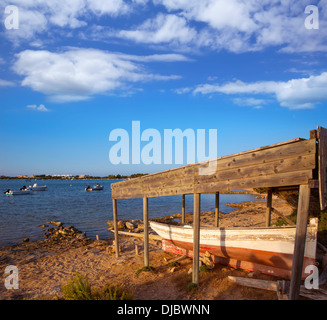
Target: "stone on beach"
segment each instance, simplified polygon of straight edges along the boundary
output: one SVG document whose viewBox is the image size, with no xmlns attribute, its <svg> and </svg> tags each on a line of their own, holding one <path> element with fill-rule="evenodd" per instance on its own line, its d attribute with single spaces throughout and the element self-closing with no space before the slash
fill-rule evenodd
<svg viewBox="0 0 327 320">
<path fill-rule="evenodd" d="M 51 222 L 46 222 L 47 224 L 51 224 L 56 226 L 59 227 L 63 225 L 63 223 L 59 221 L 49 221 Z"/>
</svg>

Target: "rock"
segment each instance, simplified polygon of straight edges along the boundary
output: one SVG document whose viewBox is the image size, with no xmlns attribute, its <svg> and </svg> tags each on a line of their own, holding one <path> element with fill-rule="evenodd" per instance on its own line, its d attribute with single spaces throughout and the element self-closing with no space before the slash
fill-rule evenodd
<svg viewBox="0 0 327 320">
<path fill-rule="evenodd" d="M 117 224 L 118 224 L 118 230 L 125 230 L 125 222 L 121 220 L 119 220 Z"/>
<path fill-rule="evenodd" d="M 134 230 L 134 224 L 130 222 L 126 222 L 125 224 L 126 228 L 130 230 Z"/>
<path fill-rule="evenodd" d="M 59 227 L 63 225 L 63 223 L 59 221 L 51 221 L 46 223 L 54 225 L 58 227 Z"/>
<path fill-rule="evenodd" d="M 44 229 L 42 228 L 45 228 L 49 226 L 46 224 L 42 224 L 37 227 Z"/>
<path fill-rule="evenodd" d="M 114 222 L 110 220 L 106 222 L 108 223 L 107 224 L 109 228 L 114 228 Z"/>
<path fill-rule="evenodd" d="M 84 233 L 80 233 L 76 235 L 76 238 L 82 240 L 87 238 L 86 235 L 85 231 Z"/>
<path fill-rule="evenodd" d="M 204 265 L 205 264 L 208 269 L 213 269 L 215 266 L 214 261 L 213 263 L 211 255 L 207 250 L 204 257 L 200 257 L 200 261 L 202 261 Z"/>
</svg>

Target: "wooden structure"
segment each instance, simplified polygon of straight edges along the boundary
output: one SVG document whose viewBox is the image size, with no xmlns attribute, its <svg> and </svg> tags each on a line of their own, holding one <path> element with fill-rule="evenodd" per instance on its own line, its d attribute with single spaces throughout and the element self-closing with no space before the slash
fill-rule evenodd
<svg viewBox="0 0 327 320">
<path fill-rule="evenodd" d="M 193 241 L 193 282 L 198 284 L 199 258 L 200 206 L 200 194 L 205 193 L 214 193 L 219 200 L 219 193 L 245 188 L 256 188 L 265 187 L 269 188 L 267 208 L 267 226 L 270 222 L 270 215 L 273 209 L 271 201 L 272 191 L 277 190 L 299 189 L 299 194 L 296 233 L 290 290 L 290 299 L 298 299 L 300 287 L 303 262 L 304 248 L 311 188 L 319 188 L 321 211 L 327 207 L 327 129 L 320 127 L 310 132 L 310 139 L 303 139 L 299 138 L 207 161 L 184 166 L 129 180 L 118 182 L 111 185 L 112 193 L 115 234 L 116 254 L 119 255 L 118 245 L 117 210 L 117 199 L 143 198 L 144 232 L 144 265 L 149 267 L 148 235 L 148 197 L 194 194 Z M 216 221 L 218 226 L 218 204 L 216 199 Z M 204 175 L 202 169 L 206 169 Z"/>
</svg>

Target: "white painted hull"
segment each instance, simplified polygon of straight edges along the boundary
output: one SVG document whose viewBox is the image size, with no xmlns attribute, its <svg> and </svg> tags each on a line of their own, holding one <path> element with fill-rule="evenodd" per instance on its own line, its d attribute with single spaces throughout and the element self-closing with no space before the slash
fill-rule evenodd
<svg viewBox="0 0 327 320">
<path fill-rule="evenodd" d="M 289 276 L 291 269 L 293 256 L 296 227 L 249 228 L 235 228 L 231 229 L 217 228 L 200 228 L 200 253 L 205 253 L 205 251 L 209 251 L 217 262 L 223 261 L 227 264 L 232 265 L 246 265 L 246 269 L 258 270 L 261 265 L 260 271 L 278 276 Z M 193 244 L 193 229 L 189 226 L 177 226 L 164 224 L 150 221 L 150 226 L 155 231 L 163 238 L 163 249 L 172 252 L 192 256 Z M 317 231 L 318 226 L 317 219 L 311 219 L 307 229 L 307 234 L 305 250 L 305 261 L 304 265 L 314 264 L 316 255 Z"/>
<path fill-rule="evenodd" d="M 29 189 L 32 191 L 46 191 L 47 190 L 47 186 L 38 186 L 36 187 L 30 187 Z"/>
<path fill-rule="evenodd" d="M 17 195 L 28 195 L 32 194 L 32 191 L 28 190 L 26 191 L 11 191 L 4 194 L 8 196 Z"/>
</svg>

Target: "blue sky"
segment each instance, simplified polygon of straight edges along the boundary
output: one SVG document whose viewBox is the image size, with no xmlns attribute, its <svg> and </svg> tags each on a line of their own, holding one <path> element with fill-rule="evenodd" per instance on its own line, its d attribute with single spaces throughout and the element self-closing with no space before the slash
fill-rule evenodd
<svg viewBox="0 0 327 320">
<path fill-rule="evenodd" d="M 81 174 L 102 175 L 113 174 L 152 173 L 176 166 L 163 164 L 113 165 L 109 160 L 109 151 L 114 143 L 109 141 L 110 132 L 119 127 L 131 134 L 132 121 L 140 121 L 141 131 L 152 127 L 163 134 L 163 129 L 217 129 L 218 141 L 218 157 L 298 137 L 309 138 L 309 131 L 319 126 L 327 127 L 327 1 L 311 1 L 203 0 L 71 0 L 67 1 L 23 0 L 3 0 L 0 5 L 0 151 L 0 175 L 39 174 Z M 317 17 L 304 12 L 309 4 L 318 9 L 319 28 L 307 29 L 305 22 L 314 23 Z M 14 20 L 13 11 L 7 11 L 10 4 L 18 9 L 18 29 L 8 27 Z"/>
</svg>

